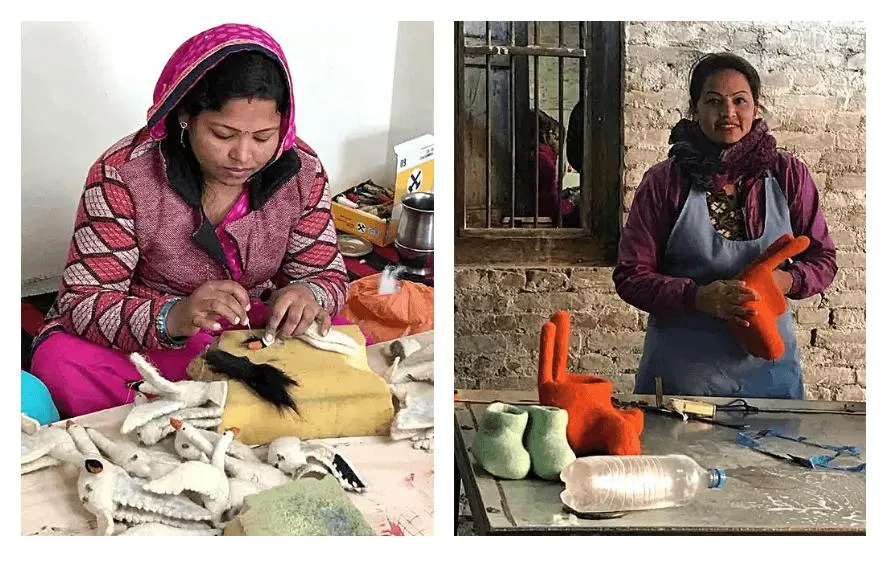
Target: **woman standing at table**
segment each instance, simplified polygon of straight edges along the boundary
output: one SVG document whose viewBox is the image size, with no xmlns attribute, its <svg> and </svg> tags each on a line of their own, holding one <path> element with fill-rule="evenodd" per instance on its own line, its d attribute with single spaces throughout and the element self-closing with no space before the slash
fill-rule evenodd
<svg viewBox="0 0 895 562">
<path fill-rule="evenodd" d="M 794 328 L 788 310 L 778 321 L 786 352 L 777 362 L 750 356 L 726 325 L 728 319 L 748 327 L 751 310 L 743 305 L 759 296 L 734 278 L 777 239 L 787 233 L 809 237 L 809 248 L 772 274 L 781 292 L 791 299 L 803 299 L 824 291 L 832 282 L 837 271 L 835 248 L 820 206 L 819 194 L 806 165 L 792 154 L 778 149 L 765 121 L 759 118 L 760 78 L 752 65 L 737 55 L 709 54 L 697 62 L 689 78 L 690 117 L 677 123 L 671 132 L 669 158 L 647 170 L 638 188 L 620 241 L 619 258 L 613 275 L 617 292 L 626 302 L 650 314 L 643 353 L 636 378 L 635 393 L 655 393 L 655 377 L 662 377 L 664 393 L 683 395 L 784 398 L 800 399 L 803 395 L 802 372 Z"/>
</svg>

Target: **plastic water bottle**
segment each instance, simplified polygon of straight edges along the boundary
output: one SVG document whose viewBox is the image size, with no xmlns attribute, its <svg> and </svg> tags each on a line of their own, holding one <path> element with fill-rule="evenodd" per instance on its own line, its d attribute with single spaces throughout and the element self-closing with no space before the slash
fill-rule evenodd
<svg viewBox="0 0 895 562">
<path fill-rule="evenodd" d="M 566 506 L 579 513 L 598 513 L 656 509 L 683 505 L 692 501 L 700 489 L 721 487 L 726 478 L 723 470 L 718 468 L 704 469 L 691 458 L 683 455 L 668 455 L 664 456 L 596 456 L 579 458 L 565 468 L 559 475 L 566 487 L 561 493 L 561 499 Z"/>
</svg>

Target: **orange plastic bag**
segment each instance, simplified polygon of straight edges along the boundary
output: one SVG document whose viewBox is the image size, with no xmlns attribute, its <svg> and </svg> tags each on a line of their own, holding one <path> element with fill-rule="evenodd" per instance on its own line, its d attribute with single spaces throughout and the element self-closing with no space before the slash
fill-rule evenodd
<svg viewBox="0 0 895 562">
<path fill-rule="evenodd" d="M 378 290 L 381 273 L 359 279 L 349 284 L 347 302 L 340 315 L 360 326 L 363 333 L 377 343 L 423 332 L 434 329 L 434 289 L 425 285 L 408 281 L 400 281 L 396 292 L 392 294 L 380 295 Z"/>
</svg>

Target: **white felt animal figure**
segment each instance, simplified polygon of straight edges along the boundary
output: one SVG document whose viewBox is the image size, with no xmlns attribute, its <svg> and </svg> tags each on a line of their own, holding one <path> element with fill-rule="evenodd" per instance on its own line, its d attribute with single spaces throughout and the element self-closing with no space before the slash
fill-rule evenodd
<svg viewBox="0 0 895 562">
<path fill-rule="evenodd" d="M 20 474 L 24 475 L 33 472 L 49 467 L 56 466 L 64 463 L 53 456 L 47 455 L 27 463 L 21 464 Z"/>
<path fill-rule="evenodd" d="M 394 384 L 412 381 L 429 381 L 434 383 L 434 344 L 430 344 L 423 348 L 416 340 L 410 338 L 403 341 L 401 340 L 394 342 L 390 348 L 390 354 L 393 358 L 391 368 L 388 375 L 388 382 Z"/>
<path fill-rule="evenodd" d="M 87 457 L 84 461 L 78 477 L 78 494 L 85 508 L 97 517 L 97 532 L 101 535 L 111 535 L 114 530 L 114 522 L 117 511 L 132 508 L 134 513 L 158 514 L 160 519 L 175 521 L 209 521 L 214 518 L 208 510 L 183 497 L 159 494 L 144 490 L 145 480 L 132 478 L 123 469 L 104 459 Z M 120 518 L 125 518 L 119 513 Z"/>
<path fill-rule="evenodd" d="M 224 460 L 226 456 L 226 450 L 233 438 L 233 432 L 225 431 L 212 453 L 210 464 L 199 461 L 186 461 L 164 476 L 146 483 L 143 489 L 160 494 L 178 494 L 188 491 L 196 492 L 202 496 L 204 505 L 213 516 L 215 522 L 220 522 L 221 516 L 229 508 L 229 483 L 224 468 Z"/>
<path fill-rule="evenodd" d="M 24 413 L 21 413 L 21 431 L 28 435 L 33 435 L 40 429 L 41 425 L 37 420 L 28 416 Z"/>
<path fill-rule="evenodd" d="M 80 452 L 87 457 L 92 457 L 101 458 L 102 454 L 92 440 L 84 427 L 70 419 L 66 423 L 66 429 Z"/>
<path fill-rule="evenodd" d="M 176 453 L 182 458 L 189 460 L 201 460 L 208 463 L 208 455 L 186 438 L 183 432 L 175 432 L 174 448 Z M 234 439 L 227 450 L 227 454 L 242 460 L 252 462 L 263 462 L 256 454 L 252 448 Z M 199 428 L 196 423 L 196 420 L 189 420 L 189 424 L 213 446 L 217 443 L 222 435 L 214 431 Z M 173 432 L 175 431 L 169 420 L 169 426 Z M 184 420 L 176 415 L 171 418 Z"/>
<path fill-rule="evenodd" d="M 119 533 L 118 536 L 213 536 L 221 534 L 221 529 L 204 527 L 194 529 L 177 527 L 160 523 L 142 523 L 129 528 Z"/>
<path fill-rule="evenodd" d="M 227 389 L 225 381 L 216 381 L 208 382 L 185 380 L 175 382 L 165 379 L 150 362 L 138 353 L 132 353 L 129 358 L 143 378 L 143 382 L 135 382 L 135 387 L 141 392 L 178 400 L 184 403 L 184 408 L 201 406 L 209 402 L 221 407 L 225 405 Z"/>
<path fill-rule="evenodd" d="M 245 499 L 248 496 L 259 493 L 273 487 L 273 486 L 258 482 L 254 482 L 237 478 L 228 478 L 230 488 L 229 507 L 224 517 L 224 521 L 228 521 L 240 513 L 244 505 Z"/>
<path fill-rule="evenodd" d="M 301 471 L 306 469 L 308 465 L 308 458 L 302 446 L 302 440 L 294 436 L 285 436 L 273 440 L 269 445 L 267 455 L 267 462 L 294 479 Z"/>
<path fill-rule="evenodd" d="M 115 526 L 116 534 L 122 534 L 129 527 L 145 525 L 163 525 L 167 527 L 171 527 L 185 531 L 191 531 L 197 534 L 204 534 L 205 531 L 213 530 L 209 522 L 184 519 L 173 517 L 139 509 L 123 506 L 118 506 L 113 515 L 114 521 L 119 524 L 123 524 L 126 528 L 119 531 L 119 525 Z"/>
<path fill-rule="evenodd" d="M 103 453 L 132 462 L 138 471 L 146 466 L 140 462 L 145 459 L 141 453 L 154 454 L 131 445 L 111 442 L 100 432 L 68 419 L 65 429 L 55 426 L 40 428 L 32 435 L 24 435 L 22 445 L 23 460 L 33 464 L 42 462 L 48 457 L 70 464 L 79 469 L 77 484 L 78 496 L 85 508 L 97 517 L 97 533 L 104 535 L 113 534 L 116 520 L 131 524 L 154 523 L 200 531 L 209 529 L 208 523 L 213 517 L 209 511 L 184 497 L 156 494 L 142 489 L 147 480 L 131 477 L 125 470 L 103 456 Z M 176 457 L 166 455 L 178 464 Z"/>
<path fill-rule="evenodd" d="M 399 403 L 399 410 L 392 422 L 392 432 L 423 429 L 434 427 L 434 385 L 427 382 L 406 382 L 404 383 L 390 385 L 392 393 Z"/>
<path fill-rule="evenodd" d="M 251 461 L 246 461 L 227 455 L 223 458 L 227 476 L 256 483 L 268 488 L 288 483 L 292 480 L 279 470 L 267 464 Z M 184 438 L 188 440 L 206 455 L 210 455 L 214 449 L 214 445 L 194 427 L 189 422 L 173 419 L 171 423 L 176 425 L 178 433 L 183 432 Z"/>
<path fill-rule="evenodd" d="M 226 401 L 227 381 L 204 382 L 188 380 L 174 382 L 166 380 L 140 353 L 131 353 L 130 359 L 144 380 L 132 384 L 139 392 L 157 395 L 158 399 L 136 406 L 129 412 L 122 425 L 121 431 L 124 435 L 154 419 L 171 414 L 179 410 L 204 406 L 209 402 L 222 409 Z"/>
<path fill-rule="evenodd" d="M 226 522 L 241 510 L 246 496 L 257 493 L 279 484 L 280 480 L 274 480 L 258 471 L 234 470 L 232 465 L 227 473 L 232 475 L 227 479 L 229 490 L 227 502 L 206 503 L 206 507 L 214 513 L 219 514 L 221 523 Z M 172 419 L 171 424 L 178 427 L 177 436 L 204 457 L 208 456 L 202 449 L 207 451 L 213 440 L 215 441 L 211 455 L 211 463 L 224 472 L 230 458 L 225 452 L 234 450 L 235 437 L 238 432 L 237 428 L 230 428 L 222 434 L 215 434 L 206 441 L 199 441 L 205 439 L 203 433 L 211 433 L 188 426 L 184 429 L 180 420 Z M 186 435 L 201 443 L 201 449 L 188 440 Z M 238 469 L 241 461 L 252 465 L 252 461 L 243 461 L 234 458 Z M 254 464 L 261 463 L 250 449 L 248 453 L 257 459 Z M 239 475 L 249 476 L 249 479 L 239 477 Z M 269 468 L 263 465 L 265 470 Z"/>
<path fill-rule="evenodd" d="M 32 435 L 24 434 L 21 439 L 21 473 L 23 474 L 65 462 L 75 465 L 81 462 L 83 456 L 78 450 L 76 444 L 67 430 L 57 426 L 50 425 L 38 428 Z"/>
<path fill-rule="evenodd" d="M 190 423 L 196 427 L 207 428 L 216 428 L 220 423 L 221 417 L 213 418 L 188 418 L 183 416 L 184 411 L 188 413 L 197 409 L 186 409 L 175 411 L 169 416 L 161 416 L 151 420 L 143 425 L 137 428 L 134 433 L 140 443 L 147 446 L 154 445 L 175 431 L 170 422 L 171 416 L 180 419 L 190 419 Z M 204 460 L 207 462 L 207 456 Z"/>
<path fill-rule="evenodd" d="M 297 338 L 316 348 L 343 354 L 348 356 L 355 354 L 360 348 L 359 343 L 346 334 L 332 328 L 324 337 L 321 332 L 321 326 L 318 321 L 314 321 L 308 328 L 304 334 Z"/>
<path fill-rule="evenodd" d="M 181 463 L 178 458 L 166 453 L 144 449 L 128 441 L 115 441 L 107 437 L 99 431 L 88 427 L 85 431 L 104 456 L 133 476 L 151 479 L 160 478 L 174 469 Z"/>
<path fill-rule="evenodd" d="M 276 439 L 270 443 L 268 450 L 268 463 L 282 471 L 293 478 L 298 478 L 310 472 L 318 472 L 329 473 L 336 477 L 344 489 L 357 492 L 362 491 L 367 487 L 354 468 L 346 459 L 332 448 L 322 443 L 313 443 L 305 442 L 294 436 L 285 436 Z"/>
</svg>

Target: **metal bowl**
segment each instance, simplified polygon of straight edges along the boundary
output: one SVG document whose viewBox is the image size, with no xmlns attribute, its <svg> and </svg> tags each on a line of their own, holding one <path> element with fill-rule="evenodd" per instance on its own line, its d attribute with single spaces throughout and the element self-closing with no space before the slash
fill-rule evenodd
<svg viewBox="0 0 895 562">
<path fill-rule="evenodd" d="M 425 276 L 431 275 L 434 271 L 434 250 L 418 250 L 406 247 L 396 241 L 394 244 L 400 259 L 400 263 L 409 269 L 411 273 L 418 275 Z"/>
<path fill-rule="evenodd" d="M 352 235 L 342 234 L 337 237 L 337 242 L 340 253 L 344 256 L 349 257 L 361 257 L 368 254 L 372 251 L 372 244 L 367 240 Z"/>
</svg>

